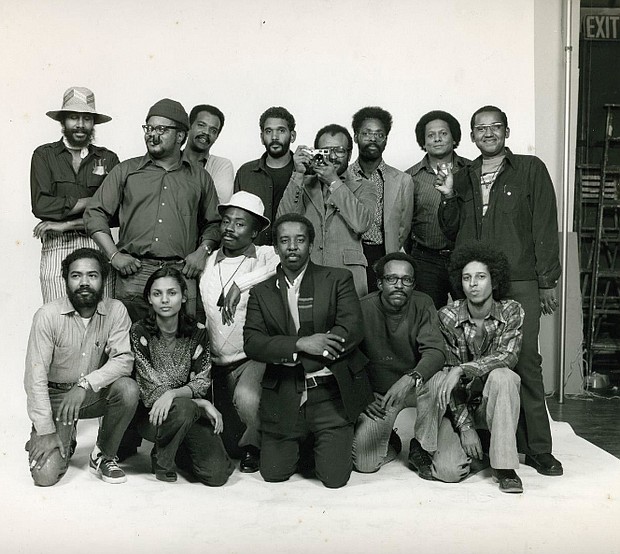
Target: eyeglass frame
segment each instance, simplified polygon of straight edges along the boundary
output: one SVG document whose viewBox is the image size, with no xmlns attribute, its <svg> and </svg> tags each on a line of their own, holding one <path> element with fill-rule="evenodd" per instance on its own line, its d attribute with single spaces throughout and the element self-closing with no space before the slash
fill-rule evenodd
<svg viewBox="0 0 620 554">
<path fill-rule="evenodd" d="M 473 126 L 472 130 L 479 134 L 485 134 L 489 129 L 493 133 L 499 132 L 505 126 L 503 122 L 495 122 L 488 124 L 477 124 Z"/>
<path fill-rule="evenodd" d="M 408 275 L 403 276 L 399 276 L 392 274 L 388 274 L 390 275 L 385 275 L 381 277 L 381 281 L 384 281 L 390 285 L 396 285 L 400 281 L 404 287 L 411 287 L 415 286 L 415 277 Z M 411 282 L 406 284 L 405 279 Z"/>
<path fill-rule="evenodd" d="M 144 124 L 141 126 L 145 134 L 152 134 L 154 130 L 158 136 L 164 135 L 168 130 L 172 129 L 179 130 L 179 127 L 174 126 L 162 125 L 153 126 L 148 124 Z"/>
<path fill-rule="evenodd" d="M 387 138 L 387 134 L 382 131 L 374 131 L 362 130 L 357 134 L 365 139 L 373 138 L 379 142 L 384 142 Z"/>
<path fill-rule="evenodd" d="M 319 149 L 324 150 L 329 150 L 330 154 L 329 155 L 333 155 L 338 158 L 342 158 L 346 157 L 346 155 L 352 151 L 352 149 L 343 147 L 341 146 L 327 146 Z M 343 151 L 340 155 L 338 152 L 337 154 L 336 149 L 342 149 Z"/>
</svg>

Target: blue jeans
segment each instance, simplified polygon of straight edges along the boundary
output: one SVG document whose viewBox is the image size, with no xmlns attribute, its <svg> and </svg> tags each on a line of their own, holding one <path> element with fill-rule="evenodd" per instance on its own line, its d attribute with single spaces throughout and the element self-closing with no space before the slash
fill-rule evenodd
<svg viewBox="0 0 620 554">
<path fill-rule="evenodd" d="M 136 382 L 128 377 L 121 377 L 107 387 L 95 392 L 91 390 L 87 391 L 85 399 L 79 411 L 79 419 L 102 418 L 96 443 L 104 457 L 114 458 L 122 437 L 135 412 L 139 398 L 139 390 Z M 31 468 L 31 475 L 36 485 L 43 486 L 50 486 L 56 484 L 66 472 L 69 464 L 69 450 L 74 428 L 73 424 L 66 425 L 56 422 L 56 431 L 65 449 L 66 457 L 62 457 L 56 449 L 49 457 L 41 469 Z M 48 388 L 54 420 L 57 415 L 59 407 L 67 391 Z M 31 437 L 37 433 L 33 428 L 31 432 Z"/>
</svg>

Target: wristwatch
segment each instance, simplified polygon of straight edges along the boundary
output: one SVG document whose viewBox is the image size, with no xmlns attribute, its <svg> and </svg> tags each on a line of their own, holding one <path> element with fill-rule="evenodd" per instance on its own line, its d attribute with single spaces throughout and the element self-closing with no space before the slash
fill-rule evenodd
<svg viewBox="0 0 620 554">
<path fill-rule="evenodd" d="M 201 245 L 204 250 L 206 251 L 208 257 L 209 256 L 210 256 L 212 252 L 212 248 L 205 242 L 204 241 Z"/>
<path fill-rule="evenodd" d="M 90 384 L 86 378 L 85 377 L 81 377 L 77 382 L 77 386 L 87 391 L 91 389 Z"/>
<path fill-rule="evenodd" d="M 414 379 L 414 387 L 418 388 L 420 386 L 423 384 L 424 380 L 420 373 L 416 371 L 413 371 L 406 374 L 413 379 Z"/>
</svg>

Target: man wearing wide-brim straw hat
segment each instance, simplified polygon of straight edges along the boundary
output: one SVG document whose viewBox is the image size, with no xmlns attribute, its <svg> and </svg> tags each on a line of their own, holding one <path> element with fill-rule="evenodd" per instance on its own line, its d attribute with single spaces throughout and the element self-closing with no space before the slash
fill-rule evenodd
<svg viewBox="0 0 620 554">
<path fill-rule="evenodd" d="M 45 144 L 37 148 L 33 153 L 31 169 L 31 192 L 32 212 L 40 221 L 33 230 L 33 235 L 42 241 L 40 278 L 43 301 L 47 303 L 65 295 L 66 289 L 61 273 L 61 262 L 66 256 L 77 248 L 98 246 L 86 235 L 82 215 L 87 203 L 111 169 L 119 163 L 117 155 L 109 149 L 92 144 L 95 124 L 110 122 L 112 118 L 96 111 L 94 93 L 86 87 L 70 87 L 64 94 L 61 109 L 46 112 L 49 117 L 61 123 L 63 137 L 56 142 Z M 105 295 L 113 296 L 112 277 L 106 284 Z"/>
<path fill-rule="evenodd" d="M 272 246 L 256 246 L 254 242 L 259 234 L 270 227 L 263 202 L 257 195 L 244 191 L 239 191 L 232 195 L 228 202 L 219 204 L 218 210 L 222 218 L 220 229 L 222 237 L 221 247 L 210 255 L 200 281 L 200 291 L 205 311 L 211 349 L 214 401 L 226 421 L 222 437 L 225 446 L 232 457 L 241 457 L 240 470 L 247 473 L 258 471 L 260 446 L 259 421 L 258 411 L 261 393 L 261 382 L 266 364 L 246 358 L 243 347 L 243 332 L 250 289 L 274 274 L 279 258 Z M 245 425 L 245 430 L 235 423 L 239 420 Z"/>
</svg>

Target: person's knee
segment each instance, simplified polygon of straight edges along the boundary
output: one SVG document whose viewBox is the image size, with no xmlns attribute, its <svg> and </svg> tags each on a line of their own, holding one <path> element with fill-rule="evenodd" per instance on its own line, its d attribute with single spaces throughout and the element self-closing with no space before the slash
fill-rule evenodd
<svg viewBox="0 0 620 554">
<path fill-rule="evenodd" d="M 207 486 L 214 487 L 224 486 L 228 480 L 234 469 L 231 462 L 230 464 L 223 463 L 218 465 L 218 467 L 212 467 L 208 469 L 199 467 L 195 467 L 193 472 L 196 478 L 203 484 Z"/>
<path fill-rule="evenodd" d="M 319 475 L 317 471 L 317 475 L 323 484 L 326 488 L 335 489 L 344 487 L 348 483 L 350 476 L 350 471 L 343 474 L 335 474 Z"/>
<path fill-rule="evenodd" d="M 62 477 L 65 473 L 67 469 L 68 462 L 62 457 L 58 451 L 54 451 L 48 458 L 40 470 L 35 468 L 31 470 L 31 475 L 36 486 L 45 487 L 52 486 L 59 482 Z"/>
<path fill-rule="evenodd" d="M 273 483 L 284 482 L 290 478 L 292 474 L 290 472 L 282 471 L 281 469 L 273 468 L 268 468 L 261 466 L 260 471 L 261 476 L 265 482 L 269 482 Z"/>
<path fill-rule="evenodd" d="M 487 378 L 487 384 L 489 388 L 494 388 L 498 390 L 503 389 L 517 389 L 518 391 L 521 382 L 520 378 L 513 370 L 503 367 L 505 368 L 496 368 L 490 372 Z"/>
<path fill-rule="evenodd" d="M 461 481 L 467 477 L 469 473 L 469 466 L 461 464 L 447 463 L 443 460 L 434 458 L 432 466 L 432 474 L 434 478 L 440 481 L 448 483 L 456 483 Z"/>
<path fill-rule="evenodd" d="M 235 390 L 233 396 L 233 403 L 238 413 L 242 415 L 242 419 L 250 420 L 251 421 L 258 420 L 258 415 L 261 391 L 260 386 L 255 387 L 239 383 Z"/>
<path fill-rule="evenodd" d="M 362 473 L 374 473 L 378 471 L 381 467 L 382 463 L 375 463 L 375 461 L 367 460 L 362 460 L 354 459 L 354 463 L 353 461 L 355 471 Z"/>
<path fill-rule="evenodd" d="M 373 473 L 378 471 L 382 465 L 382 463 L 377 454 L 372 452 L 368 447 L 358 441 L 354 443 L 353 452 L 353 466 L 356 471 L 362 473 Z"/>
<path fill-rule="evenodd" d="M 177 420 L 188 421 L 196 421 L 200 415 L 198 406 L 190 398 L 175 398 L 172 403 L 169 413 L 169 417 L 172 417 Z"/>
<path fill-rule="evenodd" d="M 111 395 L 115 397 L 121 405 L 131 409 L 137 407 L 140 396 L 139 388 L 135 380 L 129 377 L 121 377 L 109 386 Z"/>
</svg>

